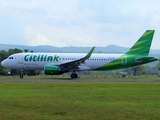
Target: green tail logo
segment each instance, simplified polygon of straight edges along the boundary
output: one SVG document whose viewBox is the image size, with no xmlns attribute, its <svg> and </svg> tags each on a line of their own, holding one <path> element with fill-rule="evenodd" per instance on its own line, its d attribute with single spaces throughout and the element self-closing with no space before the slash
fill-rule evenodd
<svg viewBox="0 0 160 120">
<path fill-rule="evenodd" d="M 147 63 L 154 61 L 158 60 L 157 59 L 156 57 L 148 57 L 148 56 L 154 33 L 154 30 L 147 30 L 138 40 L 126 53 L 120 56 L 113 61 L 110 62 L 105 64 L 102 66 L 96 69 L 97 70 L 109 70 L 125 68 L 134 66 Z"/>
<path fill-rule="evenodd" d="M 128 52 L 124 53 L 126 54 L 130 54 L 139 55 L 148 56 L 150 49 L 150 48 L 152 41 L 154 33 L 154 30 L 147 30 L 139 39 L 131 48 Z"/>
</svg>

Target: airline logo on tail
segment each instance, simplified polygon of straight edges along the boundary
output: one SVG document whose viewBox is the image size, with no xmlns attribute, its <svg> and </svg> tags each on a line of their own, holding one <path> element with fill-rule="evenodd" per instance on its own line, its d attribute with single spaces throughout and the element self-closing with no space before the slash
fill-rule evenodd
<svg viewBox="0 0 160 120">
<path fill-rule="evenodd" d="M 96 69 L 97 70 L 110 70 L 119 69 L 123 68 L 130 67 L 138 65 L 143 64 L 150 62 L 155 61 L 158 59 L 154 57 L 148 57 L 148 56 L 154 33 L 154 30 L 147 30 L 129 50 L 124 54 L 113 61 L 102 66 Z"/>
<path fill-rule="evenodd" d="M 150 49 L 150 48 L 152 41 L 154 33 L 154 30 L 147 30 L 139 39 L 131 48 L 128 52 L 125 53 L 128 54 L 137 55 L 140 54 L 138 55 L 148 56 Z"/>
</svg>

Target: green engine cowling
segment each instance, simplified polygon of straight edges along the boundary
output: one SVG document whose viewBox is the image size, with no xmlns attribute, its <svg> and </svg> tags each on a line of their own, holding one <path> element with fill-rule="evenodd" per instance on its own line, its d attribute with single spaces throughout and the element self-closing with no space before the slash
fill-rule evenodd
<svg viewBox="0 0 160 120">
<path fill-rule="evenodd" d="M 44 71 L 46 75 L 59 75 L 64 73 L 64 72 L 60 70 L 59 66 L 50 66 L 48 65 L 44 67 Z"/>
</svg>

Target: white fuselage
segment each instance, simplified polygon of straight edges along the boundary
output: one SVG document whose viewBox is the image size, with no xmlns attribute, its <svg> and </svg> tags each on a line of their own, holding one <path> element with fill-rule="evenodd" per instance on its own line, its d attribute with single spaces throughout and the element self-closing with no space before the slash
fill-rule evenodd
<svg viewBox="0 0 160 120">
<path fill-rule="evenodd" d="M 19 54 L 14 54 L 10 56 L 1 63 L 2 65 L 3 66 L 7 68 L 14 69 L 32 70 L 44 70 L 44 66 L 47 65 L 58 65 L 69 62 L 77 60 L 82 58 L 87 54 L 79 53 L 17 53 Z M 99 67 L 104 65 L 105 64 L 114 60 L 118 57 L 122 55 L 120 54 L 92 54 L 92 56 L 83 63 L 80 65 L 79 70 L 93 70 Z"/>
</svg>

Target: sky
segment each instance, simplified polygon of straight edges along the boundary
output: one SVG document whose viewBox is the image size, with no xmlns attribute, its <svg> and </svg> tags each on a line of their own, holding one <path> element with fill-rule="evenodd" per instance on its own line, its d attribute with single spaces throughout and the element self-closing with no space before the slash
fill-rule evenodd
<svg viewBox="0 0 160 120">
<path fill-rule="evenodd" d="M 158 0 L 0 0 L 0 44 L 26 45 L 30 46 L 45 45 L 50 45 L 58 47 L 68 47 L 72 46 L 83 47 L 93 47 L 91 46 L 104 47 L 110 45 L 116 45 L 124 47 L 131 47 L 147 29 L 155 30 L 155 33 L 151 48 L 152 49 L 160 49 L 160 1 Z"/>
</svg>

